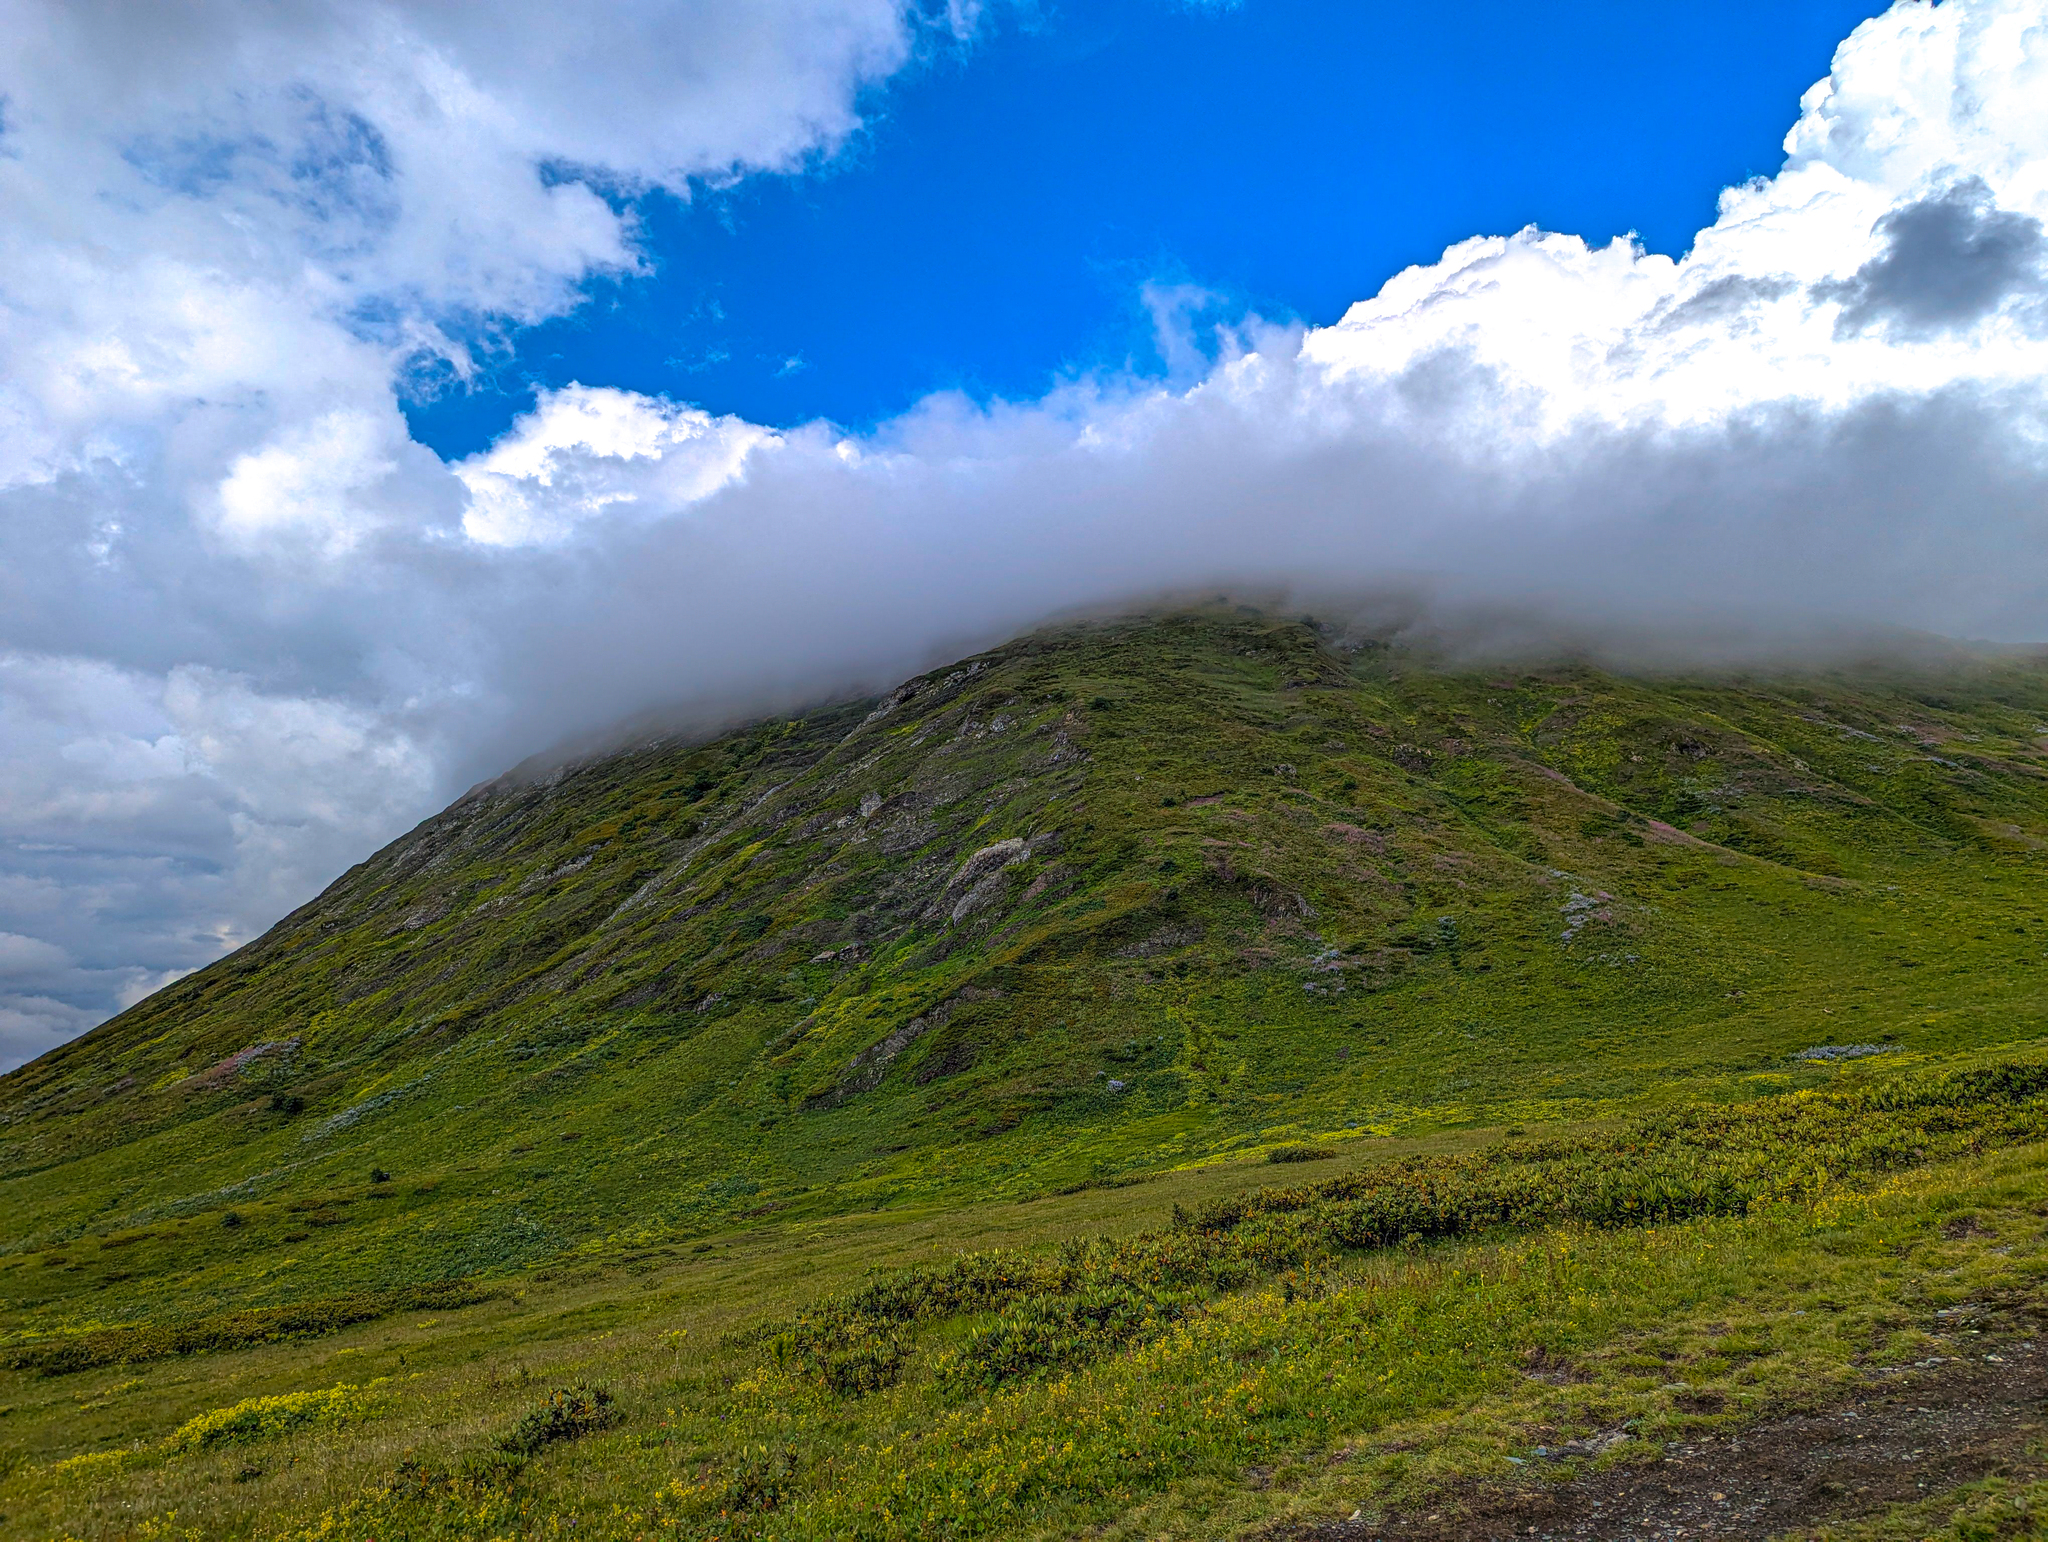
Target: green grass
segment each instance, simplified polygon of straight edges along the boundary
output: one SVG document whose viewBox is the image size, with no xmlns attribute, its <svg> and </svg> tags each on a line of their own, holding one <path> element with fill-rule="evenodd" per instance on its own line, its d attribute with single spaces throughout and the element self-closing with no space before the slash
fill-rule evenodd
<svg viewBox="0 0 2048 1542">
<path fill-rule="evenodd" d="M 2048 669 L 1983 658 L 1789 678 L 1620 678 L 1574 664 L 1462 670 L 1328 628 L 1220 609 L 1049 632 L 919 679 L 899 693 L 697 742 L 663 740 L 482 788 L 358 868 L 251 946 L 0 1082 L 2 1529 L 33 1536 L 285 1536 L 329 1514 L 337 1535 L 592 1535 L 1222 1534 L 1269 1513 L 1424 1483 L 1437 1468 L 1409 1452 L 1316 1465 L 1367 1431 L 1428 1424 L 1447 1473 L 1493 1462 L 1475 1419 L 1519 1387 L 1513 1358 L 1535 1342 L 1594 1358 L 1693 1309 L 1769 1324 L 1807 1376 L 1834 1352 L 1781 1319 L 1802 1275 L 1965 1192 L 1998 1197 L 2037 1179 L 2031 1090 L 1967 1077 L 2032 1059 L 2048 970 Z M 164 1445 L 186 1423 L 259 1399 L 377 1382 L 370 1414 L 195 1453 Z M 1844 1300 L 1947 1288 L 1924 1238 Z M 979 1295 L 897 1315 L 848 1305 L 977 1271 Z M 526 1451 L 512 1433 L 566 1398 L 606 1418 Z M 2032 1255 L 1959 1245 L 1979 1269 L 2020 1280 Z M 1794 1058 L 1822 1044 L 1883 1050 L 1837 1063 Z M 1895 1101 L 1927 1086 L 1973 1088 L 1938 1106 Z"/>
<path fill-rule="evenodd" d="M 2035 1296 L 2048 1255 L 2039 1209 L 2048 1150 L 2032 1143 L 1894 1172 L 1874 1185 L 1829 1184 L 1823 1197 L 1648 1227 L 1551 1227 L 1463 1242 L 1344 1252 L 1218 1293 L 1165 1332 L 1080 1365 L 977 1388 L 944 1375 L 939 1362 L 966 1337 L 943 1318 L 926 1322 L 906 1373 L 886 1388 L 847 1394 L 774 1349 L 771 1334 L 807 1294 L 859 1275 L 851 1239 L 763 1239 L 754 1252 L 711 1264 L 662 1260 L 468 1309 L 476 1319 L 351 1330 L 372 1337 L 307 1350 L 272 1344 L 142 1387 L 105 1370 L 9 1415 L 52 1437 L 52 1404 L 107 1403 L 132 1429 L 119 1460 L 63 1469 L 54 1449 L 36 1453 L 0 1491 L 22 1535 L 138 1536 L 137 1517 L 158 1515 L 161 1536 L 1034 1536 L 1105 1526 L 1107 1536 L 1220 1537 L 1273 1514 L 1333 1512 L 1429 1499 L 1446 1481 L 1503 1476 L 1536 1445 L 1626 1424 L 1647 1445 L 1826 1400 L 1880 1366 L 1935 1353 L 1936 1310 L 1961 1302 Z M 342 1364 L 381 1395 L 374 1417 L 217 1450 L 172 1451 L 182 1400 L 226 1397 L 280 1376 L 328 1386 Z M 502 1460 L 572 1385 L 606 1388 L 617 1401 L 581 1434 L 538 1443 L 522 1461 Z M 1081 1218 L 1079 1196 L 1048 1202 L 1029 1229 L 1053 1233 Z M 1578 1377 L 1555 1385 L 1523 1376 L 1533 1355 Z"/>
</svg>

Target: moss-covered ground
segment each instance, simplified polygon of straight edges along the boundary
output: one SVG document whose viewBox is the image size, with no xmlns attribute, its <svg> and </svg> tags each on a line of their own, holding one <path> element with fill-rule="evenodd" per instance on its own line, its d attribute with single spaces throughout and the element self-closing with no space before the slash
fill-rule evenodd
<svg viewBox="0 0 2048 1542">
<path fill-rule="evenodd" d="M 0 1082 L 0 1513 L 19 1536 L 1222 1536 L 1290 1514 L 1350 1514 L 1505 1467 L 1536 1432 L 1741 1419 L 1841 1384 L 1872 1357 L 1908 1355 L 1951 1295 L 2037 1289 L 2044 1150 L 2020 1119 L 1972 1136 L 1977 1110 L 1869 1162 L 1815 1124 L 1782 1165 L 1826 1181 L 1770 1185 L 1765 1164 L 1710 1173 L 1725 1204 L 1475 1210 L 1472 1225 L 1322 1234 L 1306 1252 L 1117 1296 L 1090 1283 L 901 1321 L 851 1320 L 841 1346 L 805 1334 L 875 1270 L 1004 1247 L 1029 1270 L 1092 1256 L 1081 1240 L 1220 1225 L 1226 1195 L 1427 1159 L 1523 1173 L 1516 1152 L 1583 1154 L 1640 1128 L 1643 1196 L 1692 1191 L 1694 1148 L 1670 1133 L 1716 1108 L 1796 1107 L 1975 1066 L 2032 1062 L 2048 965 L 2048 668 L 1979 658 L 1788 677 L 1623 677 L 1568 663 L 1463 669 L 1327 625 L 1214 609 L 1048 632 L 912 681 L 893 695 L 699 741 L 662 738 L 478 788 L 243 950 Z M 1534 1347 L 1584 1379 L 1524 1375 Z"/>
</svg>

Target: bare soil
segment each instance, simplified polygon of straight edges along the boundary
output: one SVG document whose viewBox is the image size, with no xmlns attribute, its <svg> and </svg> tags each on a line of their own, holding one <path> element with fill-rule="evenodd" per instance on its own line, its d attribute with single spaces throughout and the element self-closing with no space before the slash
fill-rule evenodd
<svg viewBox="0 0 2048 1542">
<path fill-rule="evenodd" d="M 2031 1337 L 2033 1308 L 1984 1307 L 1943 1313 L 1944 1353 L 1909 1366 L 1873 1368 L 1855 1397 L 1831 1406 L 1772 1417 L 1721 1436 L 1674 1443 L 1627 1461 L 1638 1442 L 1616 1429 L 1563 1448 L 1566 1456 L 1613 1451 L 1625 1460 L 1564 1479 L 1543 1480 L 1535 1461 L 1526 1481 L 1469 1485 L 1442 1494 L 1427 1512 L 1291 1523 L 1264 1533 L 1267 1542 L 1477 1542 L 1481 1539 L 1584 1539 L 1588 1542 L 1669 1541 L 1676 1538 L 1768 1538 L 1831 1521 L 1849 1520 L 1994 1475 L 2036 1477 L 2048 1473 L 2048 1461 L 2032 1450 L 2048 1435 L 2048 1353 Z"/>
</svg>

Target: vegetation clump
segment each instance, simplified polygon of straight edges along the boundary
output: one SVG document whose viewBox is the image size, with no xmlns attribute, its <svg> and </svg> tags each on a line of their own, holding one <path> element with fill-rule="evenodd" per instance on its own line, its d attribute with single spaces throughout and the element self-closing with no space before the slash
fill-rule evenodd
<svg viewBox="0 0 2048 1542">
<path fill-rule="evenodd" d="M 603 1387 L 579 1384 L 554 1390 L 542 1404 L 528 1413 L 496 1443 L 498 1451 L 528 1459 L 549 1446 L 614 1426 L 620 1417 L 613 1394 Z"/>
<path fill-rule="evenodd" d="M 1152 1337 L 1197 1306 L 1200 1297 L 1192 1290 L 1165 1291 L 1118 1280 L 1086 1284 L 1070 1292 L 1027 1295 L 1010 1301 L 943 1368 L 944 1378 L 964 1387 L 993 1387 L 1041 1371 L 1075 1364 Z"/>
<path fill-rule="evenodd" d="M 1295 1144 L 1270 1148 L 1266 1155 L 1267 1162 L 1273 1164 L 1304 1163 L 1334 1159 L 1337 1153 L 1330 1148 L 1304 1144 Z"/>
<path fill-rule="evenodd" d="M 795 1449 L 786 1445 L 777 1447 L 749 1447 L 727 1466 L 725 1480 L 717 1496 L 721 1510 L 734 1513 L 761 1513 L 775 1511 L 793 1494 L 802 1462 Z"/>
<path fill-rule="evenodd" d="M 314 1425 L 333 1425 L 363 1419 L 371 1410 L 371 1394 L 367 1388 L 353 1384 L 341 1384 L 325 1389 L 251 1398 L 197 1416 L 178 1428 L 165 1444 L 171 1452 L 210 1449 L 221 1445 L 242 1444 L 275 1437 Z"/>
<path fill-rule="evenodd" d="M 216 1314 L 180 1323 L 144 1324 L 90 1330 L 20 1345 L 7 1352 L 6 1367 L 55 1376 L 110 1365 L 138 1363 L 201 1352 L 240 1348 L 273 1341 L 317 1336 L 404 1310 L 456 1308 L 493 1298 L 499 1292 L 477 1281 L 461 1280 L 391 1291 L 357 1293 L 294 1304 Z"/>
<path fill-rule="evenodd" d="M 2048 1138 L 2048 1061 L 2018 1060 L 1977 1069 L 1900 1080 L 1850 1092 L 1801 1094 L 1721 1109 L 1694 1108 L 1633 1122 L 1608 1135 L 1508 1142 L 1477 1155 L 1412 1158 L 1297 1187 L 1259 1189 L 1178 1214 L 1167 1230 L 1069 1245 L 1052 1254 L 985 1252 L 903 1271 L 823 1304 L 773 1333 L 778 1356 L 824 1366 L 850 1342 L 890 1343 L 891 1381 L 904 1356 L 894 1332 L 903 1326 L 957 1316 L 978 1319 L 965 1345 L 942 1363 L 945 1377 L 961 1384 L 992 1386 L 1151 1338 L 1217 1294 L 1346 1253 L 1564 1224 L 1611 1228 L 1751 1213 L 1760 1206 L 1807 1201 L 1842 1184 L 1935 1160 Z M 857 1395 L 887 1381 L 826 1373 L 833 1390 Z"/>
</svg>

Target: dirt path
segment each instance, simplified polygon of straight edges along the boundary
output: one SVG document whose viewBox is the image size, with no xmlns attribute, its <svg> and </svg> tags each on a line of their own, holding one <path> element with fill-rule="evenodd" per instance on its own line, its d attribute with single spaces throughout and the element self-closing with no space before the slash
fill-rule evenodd
<svg viewBox="0 0 2048 1542">
<path fill-rule="evenodd" d="M 1687 1538 L 1766 1538 L 1824 1521 L 1847 1519 L 1941 1492 L 1995 1473 L 2048 1471 L 2048 1463 L 2027 1458 L 2028 1444 L 2048 1433 L 2048 1349 L 1995 1328 L 2031 1333 L 2032 1327 L 1987 1309 L 1974 1319 L 1966 1308 L 1953 1316 L 1954 1334 L 1939 1361 L 1874 1373 L 1857 1397 L 1832 1408 L 1753 1424 L 1736 1434 L 1668 1445 L 1650 1462 L 1632 1462 L 1562 1482 L 1476 1485 L 1449 1493 L 1427 1514 L 1297 1523 L 1262 1534 L 1270 1542 L 1377 1539 L 1387 1542 L 1477 1542 L 1481 1539 L 1584 1539 L 1589 1542 Z"/>
</svg>

